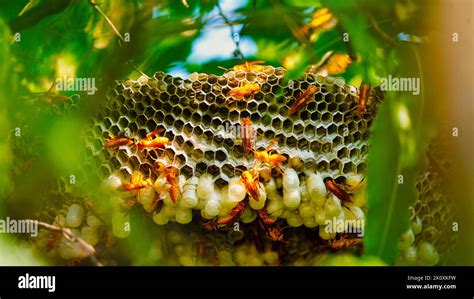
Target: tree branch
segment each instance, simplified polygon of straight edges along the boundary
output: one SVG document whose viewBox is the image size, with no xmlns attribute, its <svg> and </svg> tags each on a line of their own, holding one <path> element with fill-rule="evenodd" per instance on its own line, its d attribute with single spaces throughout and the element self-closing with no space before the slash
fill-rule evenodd
<svg viewBox="0 0 474 299">
<path fill-rule="evenodd" d="M 82 257 L 85 258 L 89 258 L 93 261 L 96 266 L 102 266 L 95 256 L 96 251 L 94 247 L 76 235 L 68 228 L 59 227 L 57 226 L 35 220 L 28 219 L 26 221 L 32 224 L 36 224 L 43 228 L 51 231 L 60 233 L 68 240 L 79 245 L 81 249 Z"/>
</svg>

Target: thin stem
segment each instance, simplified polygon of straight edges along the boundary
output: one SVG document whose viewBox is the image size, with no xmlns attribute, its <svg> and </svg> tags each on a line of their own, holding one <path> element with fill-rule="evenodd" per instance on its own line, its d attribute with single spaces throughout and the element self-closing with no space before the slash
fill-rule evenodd
<svg viewBox="0 0 474 299">
<path fill-rule="evenodd" d="M 232 24 L 228 18 L 227 18 L 218 2 L 217 1 L 217 6 L 220 16 L 224 19 L 225 23 L 229 26 L 231 33 L 231 37 L 236 47 L 236 52 L 240 57 L 241 59 L 245 59 L 244 55 L 243 54 L 240 49 L 240 44 L 239 39 L 240 41 L 240 35 L 238 38 L 234 38 L 236 33 Z"/>
<path fill-rule="evenodd" d="M 60 233 L 68 240 L 79 245 L 85 257 L 89 257 L 93 261 L 96 266 L 102 266 L 95 256 L 95 248 L 91 245 L 79 237 L 74 234 L 69 228 L 60 227 L 43 222 L 29 219 L 25 221 L 35 224 L 43 228 L 51 231 Z"/>
<path fill-rule="evenodd" d="M 115 33 L 123 42 L 125 42 L 124 38 L 118 30 L 113 23 L 108 17 L 101 9 L 95 1 L 96 0 L 89 0 L 89 3 L 102 15 Z"/>
</svg>

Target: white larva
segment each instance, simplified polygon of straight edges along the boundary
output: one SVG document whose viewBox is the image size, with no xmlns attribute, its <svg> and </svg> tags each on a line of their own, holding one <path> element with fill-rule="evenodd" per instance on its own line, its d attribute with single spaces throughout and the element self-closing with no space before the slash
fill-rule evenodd
<svg viewBox="0 0 474 299">
<path fill-rule="evenodd" d="M 259 191 L 258 201 L 252 198 L 249 199 L 249 201 L 250 207 L 254 209 L 254 210 L 258 210 L 263 209 L 264 205 L 265 207 L 266 198 L 266 194 L 265 189 L 262 183 L 259 183 Z"/>
<path fill-rule="evenodd" d="M 282 182 L 284 190 L 291 191 L 299 188 L 300 183 L 299 180 L 297 172 L 292 168 L 288 168 L 283 175 L 282 180 Z"/>
<path fill-rule="evenodd" d="M 151 187 L 140 189 L 137 196 L 137 201 L 144 206 L 145 210 L 152 205 L 155 199 L 155 193 L 156 195 L 154 188 L 150 186 Z"/>
<path fill-rule="evenodd" d="M 362 187 L 364 184 L 364 176 L 363 176 L 359 174 L 351 174 L 347 176 L 346 180 L 346 184 L 350 186 L 355 187 L 358 189 L 360 189 L 357 187 Z"/>
<path fill-rule="evenodd" d="M 353 201 L 355 206 L 362 207 L 366 207 L 367 205 L 367 195 L 365 189 L 363 189 L 353 194 Z"/>
<path fill-rule="evenodd" d="M 315 207 L 306 202 L 302 202 L 299 206 L 298 208 L 299 214 L 300 214 L 302 218 L 307 218 L 314 217 L 315 215 Z"/>
<path fill-rule="evenodd" d="M 194 208 L 198 205 L 199 199 L 198 201 L 197 190 L 197 184 L 199 183 L 199 179 L 196 177 L 190 177 L 185 183 L 183 187 L 182 200 L 181 206 L 189 208 Z"/>
<path fill-rule="evenodd" d="M 128 213 L 124 213 L 116 211 L 112 212 L 112 229 L 113 235 L 119 238 L 125 238 L 129 236 L 130 232 L 130 216 Z"/>
<path fill-rule="evenodd" d="M 320 225 L 319 228 L 319 234 L 322 239 L 327 240 L 335 239 L 336 235 L 336 232 L 332 232 L 329 228 L 329 227 L 322 225 Z"/>
<path fill-rule="evenodd" d="M 176 214 L 176 208 L 174 207 L 172 207 L 165 205 L 163 206 L 162 207 L 160 213 L 162 213 L 168 217 L 170 218 Z"/>
<path fill-rule="evenodd" d="M 303 223 L 305 227 L 309 228 L 313 228 L 319 225 L 318 224 L 316 221 L 315 217 L 309 217 L 307 218 L 303 218 Z"/>
<path fill-rule="evenodd" d="M 338 198 L 331 194 L 327 199 L 324 207 L 326 212 L 326 216 L 330 217 L 335 217 L 339 215 L 342 211 L 342 209 L 340 201 Z"/>
<path fill-rule="evenodd" d="M 267 196 L 269 200 L 273 200 L 276 197 L 277 193 L 277 188 L 275 180 L 272 176 L 269 181 L 265 184 L 265 189 Z"/>
<path fill-rule="evenodd" d="M 176 219 L 176 222 L 182 224 L 187 224 L 191 222 L 192 220 L 192 210 L 188 208 L 178 208 L 175 215 Z"/>
<path fill-rule="evenodd" d="M 186 180 L 187 181 L 185 176 L 184 175 L 180 175 L 179 178 L 178 182 L 179 190 L 183 191 L 184 189 L 184 185 L 186 184 Z"/>
<path fill-rule="evenodd" d="M 301 201 L 301 198 L 299 188 L 295 188 L 295 189 L 288 191 L 285 189 L 283 189 L 283 201 L 285 206 L 290 209 L 296 209 L 299 205 Z"/>
<path fill-rule="evenodd" d="M 239 178 L 234 178 L 230 180 L 228 187 L 228 191 L 229 201 L 236 202 L 236 203 L 242 201 L 245 197 L 247 192 L 245 186 L 242 181 L 239 176 Z"/>
<path fill-rule="evenodd" d="M 95 216 L 91 214 L 90 213 L 87 217 L 86 221 L 89 226 L 94 228 L 98 227 L 102 225 L 102 221 L 98 218 Z"/>
<path fill-rule="evenodd" d="M 276 218 L 280 217 L 283 212 L 284 205 L 282 199 L 275 199 L 270 201 L 269 201 L 268 205 L 266 209 L 267 213 L 272 217 Z"/>
<path fill-rule="evenodd" d="M 299 214 L 296 211 L 292 213 L 286 220 L 289 226 L 294 227 L 298 227 L 302 225 L 303 225 L 303 220 Z"/>
<path fill-rule="evenodd" d="M 217 216 L 212 216 L 206 213 L 206 211 L 203 207 L 203 209 L 201 209 L 201 214 L 202 218 L 209 220 L 213 219 Z"/>
<path fill-rule="evenodd" d="M 121 177 L 116 174 L 112 174 L 104 181 L 102 186 L 104 191 L 116 191 L 118 187 L 120 187 L 123 183 Z"/>
<path fill-rule="evenodd" d="M 363 211 L 360 207 L 358 207 L 351 203 L 346 203 L 345 205 L 349 208 L 350 211 L 353 215 L 353 217 L 356 221 L 355 227 L 359 228 L 363 228 L 365 221 L 365 215 Z"/>
<path fill-rule="evenodd" d="M 285 219 L 286 219 L 291 216 L 294 211 L 286 208 L 284 208 L 281 214 L 280 218 Z"/>
<path fill-rule="evenodd" d="M 171 198 L 170 194 L 167 192 L 163 198 L 162 197 L 164 205 L 167 206 L 174 208 L 177 208 L 179 205 L 179 199 L 175 204 Z"/>
<path fill-rule="evenodd" d="M 109 197 L 109 203 L 113 211 L 119 211 L 121 210 L 120 205 L 123 201 L 122 197 L 121 197 L 117 195 L 112 195 L 114 196 Z"/>
<path fill-rule="evenodd" d="M 183 187 L 183 191 L 185 191 L 189 189 L 196 189 L 199 182 L 199 178 L 195 176 L 191 177 L 192 178 L 187 179 Z"/>
<path fill-rule="evenodd" d="M 214 188 L 213 179 L 211 175 L 206 173 L 207 174 L 204 174 L 200 177 L 199 182 L 197 186 L 197 194 L 200 199 L 206 200 L 211 197 L 212 193 L 214 193 Z"/>
<path fill-rule="evenodd" d="M 249 199 L 249 204 L 252 209 L 257 210 L 262 210 L 265 205 L 265 201 L 261 199 L 258 200 L 258 201 L 252 198 Z"/>
<path fill-rule="evenodd" d="M 315 208 L 315 220 L 318 225 L 324 225 L 326 221 L 327 217 L 326 216 L 325 210 L 323 207 L 319 206 L 318 206 L 316 207 Z"/>
<path fill-rule="evenodd" d="M 168 223 L 169 222 L 169 218 L 166 214 L 161 212 L 162 211 L 158 212 L 155 211 L 153 214 L 153 218 L 152 216 L 154 222 L 159 225 L 164 225 Z"/>
<path fill-rule="evenodd" d="M 166 178 L 164 175 L 160 175 L 155 181 L 153 187 L 156 193 L 157 193 L 164 196 L 168 191 L 167 188 L 167 183 Z"/>
<path fill-rule="evenodd" d="M 80 226 L 83 220 L 84 220 L 85 212 L 83 207 L 78 204 L 73 204 L 69 207 L 66 218 L 66 223 L 69 227 L 74 228 Z"/>
<path fill-rule="evenodd" d="M 217 199 L 213 198 L 212 198 L 208 200 L 205 205 L 205 210 L 206 214 L 213 217 L 218 215 L 220 211 L 221 207 L 219 202 Z"/>
<path fill-rule="evenodd" d="M 63 238 L 60 243 L 59 246 L 58 250 L 59 254 L 63 259 L 68 260 L 80 256 L 80 247 L 76 244 L 68 240 Z"/>
<path fill-rule="evenodd" d="M 305 180 L 301 180 L 299 188 L 300 188 L 301 200 L 302 202 L 306 202 L 310 200 L 309 193 L 306 185 L 306 181 Z"/>
<path fill-rule="evenodd" d="M 187 190 L 182 193 L 182 198 L 181 205 L 182 207 L 191 208 L 195 208 L 198 204 L 198 199 L 196 190 L 195 189 L 193 190 Z"/>
<path fill-rule="evenodd" d="M 257 217 L 257 213 L 252 209 L 248 206 L 247 205 L 243 213 L 240 218 L 240 220 L 244 223 L 250 223 L 254 221 Z"/>
<path fill-rule="evenodd" d="M 63 214 L 59 214 L 55 217 L 54 221 L 54 225 L 61 226 L 59 227 L 64 227 L 66 224 L 66 218 Z"/>
<path fill-rule="evenodd" d="M 275 182 L 277 189 L 281 188 L 283 187 L 282 178 L 283 177 L 277 177 L 275 181 Z"/>
<path fill-rule="evenodd" d="M 313 204 L 322 206 L 324 204 L 326 197 L 327 191 L 323 180 L 320 174 L 318 173 L 311 173 L 307 172 L 306 175 L 306 184 L 308 191 L 309 196 Z"/>
<path fill-rule="evenodd" d="M 82 227 L 80 236 L 84 241 L 93 246 L 95 246 L 99 241 L 99 232 L 97 228 L 95 227 L 86 226 Z"/>
<path fill-rule="evenodd" d="M 230 200 L 229 193 L 228 188 L 229 190 L 229 185 L 225 186 L 221 189 L 221 202 L 222 210 L 227 212 L 235 208 L 238 203 L 238 202 L 235 201 L 235 198 L 232 199 L 234 200 Z M 221 214 L 224 212 L 220 213 Z"/>
</svg>

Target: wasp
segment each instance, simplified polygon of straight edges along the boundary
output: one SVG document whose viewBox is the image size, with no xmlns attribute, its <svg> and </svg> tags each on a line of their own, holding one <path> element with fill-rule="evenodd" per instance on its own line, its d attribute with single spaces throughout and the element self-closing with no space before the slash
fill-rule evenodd
<svg viewBox="0 0 474 299">
<path fill-rule="evenodd" d="M 369 99 L 371 91 L 371 85 L 367 84 L 363 81 L 362 80 L 359 90 L 358 101 L 356 107 L 356 115 L 360 117 L 361 117 L 368 112 Z"/>
<path fill-rule="evenodd" d="M 105 148 L 108 149 L 113 149 L 117 148 L 121 146 L 126 146 L 130 145 L 134 143 L 133 140 L 130 139 L 125 137 L 119 136 L 118 137 L 114 137 L 110 139 L 107 139 L 104 145 Z"/>
<path fill-rule="evenodd" d="M 237 220 L 240 215 L 244 212 L 246 205 L 245 201 L 240 201 L 237 205 L 230 213 L 228 216 L 218 219 L 217 222 L 218 225 L 223 225 L 228 224 Z"/>
<path fill-rule="evenodd" d="M 247 116 L 247 118 L 242 119 L 241 123 L 242 141 L 242 146 L 247 154 L 251 151 L 252 151 L 253 146 L 255 143 L 254 131 L 251 120 Z"/>
<path fill-rule="evenodd" d="M 247 192 L 251 198 L 255 199 L 257 202 L 259 198 L 259 187 L 260 189 L 259 180 L 259 175 L 257 171 L 253 169 L 251 170 L 246 170 L 242 172 L 241 177 L 243 183 L 246 188 Z"/>
<path fill-rule="evenodd" d="M 332 55 L 331 55 L 324 66 L 324 67 L 327 71 L 328 76 L 329 75 L 333 75 L 341 73 L 343 73 L 346 69 L 352 62 L 349 55 L 347 54 L 342 54 L 336 53 Z"/>
<path fill-rule="evenodd" d="M 264 225 L 263 221 L 259 221 L 259 223 L 262 228 L 266 233 L 269 239 L 274 242 L 280 242 L 287 243 L 289 242 L 284 239 L 284 235 L 283 233 L 284 229 L 288 228 L 288 226 L 282 228 L 278 225 L 268 226 L 270 225 Z"/>
<path fill-rule="evenodd" d="M 335 240 L 329 241 L 329 247 L 335 250 L 338 250 L 345 247 L 352 247 L 357 245 L 362 244 L 362 239 L 358 238 L 354 238 L 356 239 L 345 239 Z"/>
<path fill-rule="evenodd" d="M 155 137 L 163 131 L 163 129 L 158 129 L 154 131 L 148 134 L 147 134 L 145 138 L 136 142 L 135 143 L 134 145 L 138 148 L 142 149 L 145 148 L 156 148 L 160 149 L 164 148 L 167 143 L 168 145 L 169 139 L 166 137 Z"/>
<path fill-rule="evenodd" d="M 267 147 L 263 150 L 259 151 L 255 149 L 253 149 L 254 156 L 257 161 L 264 163 L 269 159 L 267 158 L 271 155 L 269 153 L 272 148 L 277 144 L 277 140 L 275 139 L 273 139 Z"/>
<path fill-rule="evenodd" d="M 131 191 L 138 190 L 140 189 L 149 187 L 153 185 L 153 184 L 150 178 L 144 179 L 143 175 L 140 173 L 134 173 L 132 175 L 129 183 L 125 183 L 121 186 L 120 186 L 118 190 L 121 191 Z"/>
<path fill-rule="evenodd" d="M 260 90 L 260 86 L 258 83 L 254 82 L 255 83 L 250 83 L 242 84 L 242 83 L 237 87 L 235 87 L 232 89 L 227 93 L 227 97 L 233 97 L 236 101 L 241 101 L 247 98 L 251 97 Z"/>
<path fill-rule="evenodd" d="M 316 31 L 325 29 L 329 29 L 335 26 L 337 22 L 337 20 L 333 15 L 327 8 L 322 8 L 316 11 L 315 11 L 310 22 L 302 27 L 300 30 L 305 35 L 309 35 L 311 30 L 312 31 Z"/>
<path fill-rule="evenodd" d="M 202 225 L 203 229 L 210 232 L 225 229 L 223 230 L 228 230 L 228 228 L 226 228 L 226 224 L 219 224 L 218 221 L 212 220 L 211 220 L 204 222 Z"/>
<path fill-rule="evenodd" d="M 266 61 L 258 60 L 257 61 L 245 62 L 244 64 L 240 64 L 233 67 L 232 69 L 235 71 L 239 71 L 252 72 L 250 71 L 258 72 L 262 72 L 264 68 L 264 66 L 260 64 L 266 63 L 264 62 Z"/>
<path fill-rule="evenodd" d="M 275 168 L 278 172 L 283 174 L 283 170 L 280 167 L 281 164 L 286 161 L 286 157 L 280 154 L 271 154 L 270 151 L 277 142 L 275 139 L 263 150 L 261 151 L 254 150 L 254 156 L 256 160 L 271 167 L 271 168 Z"/>
<path fill-rule="evenodd" d="M 263 210 L 258 210 L 257 213 L 260 219 L 263 223 L 263 224 L 268 225 L 274 224 L 276 221 L 276 219 L 272 218 L 268 213 L 267 211 L 262 209 Z"/>
<path fill-rule="evenodd" d="M 179 170 L 178 168 L 174 166 L 170 166 L 166 167 L 163 163 L 159 162 L 156 162 L 156 168 L 159 173 L 164 173 L 165 175 L 168 186 L 168 191 L 171 199 L 175 204 L 180 194 L 179 185 Z"/>
<path fill-rule="evenodd" d="M 336 197 L 342 201 L 353 202 L 352 195 L 348 193 L 345 189 L 345 187 L 340 184 L 336 183 L 333 179 L 328 177 L 324 179 L 324 183 L 325 185 L 327 190 L 334 194 Z"/>
<path fill-rule="evenodd" d="M 292 106 L 289 111 L 290 116 L 291 115 L 297 112 L 301 107 L 309 102 L 317 91 L 318 89 L 316 86 L 312 85 L 306 89 L 303 93 L 295 102 Z"/>
<path fill-rule="evenodd" d="M 125 201 L 120 203 L 120 209 L 124 212 L 126 212 L 132 209 L 137 203 L 137 201 L 136 197 L 128 197 L 130 198 L 126 198 Z"/>
</svg>

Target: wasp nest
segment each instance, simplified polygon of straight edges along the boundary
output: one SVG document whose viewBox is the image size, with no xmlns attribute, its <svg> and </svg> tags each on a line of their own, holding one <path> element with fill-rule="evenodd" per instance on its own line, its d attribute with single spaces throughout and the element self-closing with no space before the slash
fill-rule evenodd
<svg viewBox="0 0 474 299">
<path fill-rule="evenodd" d="M 333 239 L 336 234 L 324 231 L 325 220 L 340 219 L 362 220 L 364 216 L 363 208 L 366 203 L 363 184 L 368 148 L 369 128 L 375 116 L 378 95 L 372 89 L 370 109 L 361 114 L 357 110 L 358 88 L 346 85 L 343 79 L 317 76 L 307 73 L 302 79 L 284 82 L 284 68 L 261 67 L 259 72 L 229 71 L 223 75 L 193 74 L 186 80 L 159 72 L 153 76 L 119 82 L 109 97 L 109 102 L 95 120 L 87 144 L 88 164 L 98 165 L 98 175 L 106 187 L 112 190 L 111 202 L 116 208 L 113 217 L 115 235 L 123 237 L 127 235 L 121 228 L 128 218 L 126 210 L 137 201 L 151 214 L 156 223 L 162 225 L 169 222 L 188 223 L 197 215 L 221 226 L 232 221 L 252 222 L 259 217 L 267 223 L 283 218 L 292 227 L 305 226 L 311 228 L 319 226 L 322 239 Z M 324 179 L 339 189 L 351 190 L 351 200 L 345 201 L 328 192 Z M 252 126 L 254 143 L 250 150 L 246 150 L 245 139 L 242 134 L 243 119 Z M 277 153 L 281 160 L 275 165 L 255 160 L 257 153 L 265 152 L 270 155 Z M 151 141 L 159 136 L 164 143 L 157 147 L 138 146 L 140 140 Z M 299 102 L 306 97 L 306 101 L 301 106 Z"/>
</svg>

